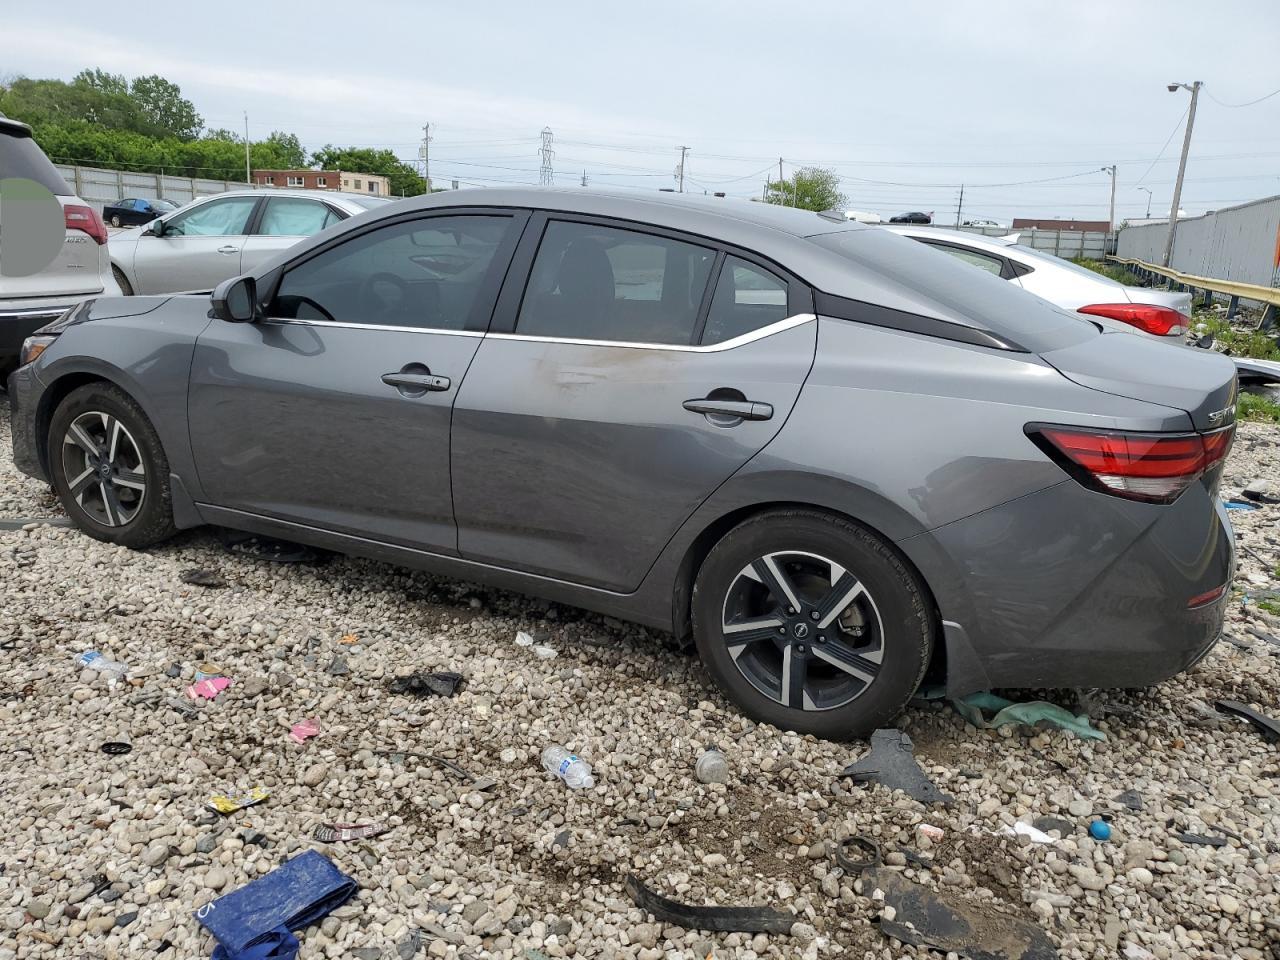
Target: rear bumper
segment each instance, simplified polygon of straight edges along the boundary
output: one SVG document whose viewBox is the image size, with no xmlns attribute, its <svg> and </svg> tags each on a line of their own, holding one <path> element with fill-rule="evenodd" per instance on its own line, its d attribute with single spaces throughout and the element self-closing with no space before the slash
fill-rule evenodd
<svg viewBox="0 0 1280 960">
<path fill-rule="evenodd" d="M 946 627 L 949 693 L 956 695 L 998 687 L 1141 687 L 1162 681 L 1195 665 L 1220 637 L 1228 593 L 1210 604 L 1188 609 L 1189 600 L 1230 582 L 1234 569 L 1234 540 L 1224 507 L 1199 482 L 1168 506 L 1135 503 L 1089 491 L 1070 481 L 910 539 L 899 544 L 918 564 L 933 589 Z"/>
</svg>

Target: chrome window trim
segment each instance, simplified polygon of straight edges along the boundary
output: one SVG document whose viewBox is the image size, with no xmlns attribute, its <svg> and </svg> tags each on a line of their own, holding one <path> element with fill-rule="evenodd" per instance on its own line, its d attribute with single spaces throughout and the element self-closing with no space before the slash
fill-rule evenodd
<svg viewBox="0 0 1280 960">
<path fill-rule="evenodd" d="M 490 333 L 485 336 L 490 339 L 554 343 L 571 345 L 701 353 L 713 353 L 732 349 L 818 319 L 814 313 L 802 313 L 794 315 L 720 343 L 701 345 L 652 343 L 553 337 L 512 333 Z"/>
<path fill-rule="evenodd" d="M 478 338 L 484 337 L 484 332 L 450 329 L 389 325 L 293 318 L 266 317 L 257 322 L 281 325 L 296 325 L 396 332 L 421 333 Z"/>
</svg>

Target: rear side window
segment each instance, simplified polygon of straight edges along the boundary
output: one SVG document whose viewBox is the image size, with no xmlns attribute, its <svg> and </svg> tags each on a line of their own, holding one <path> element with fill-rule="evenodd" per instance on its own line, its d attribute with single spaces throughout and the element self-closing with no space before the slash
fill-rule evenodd
<svg viewBox="0 0 1280 960">
<path fill-rule="evenodd" d="M 11 133 L 0 124 L 0 179 L 21 178 L 32 180 L 42 185 L 57 196 L 72 196 L 72 190 L 53 164 L 30 136 Z"/>
<path fill-rule="evenodd" d="M 338 215 L 326 205 L 320 202 L 302 198 L 274 197 L 267 199 L 265 209 L 257 233 L 268 236 L 310 236 L 339 221 Z"/>
<path fill-rule="evenodd" d="M 434 329 L 459 330 L 481 328 L 488 319 L 474 316 L 495 256 L 510 230 L 510 216 L 445 216 L 394 223 L 368 231 L 327 250 L 286 271 L 269 314 L 277 318 Z"/>
<path fill-rule="evenodd" d="M 550 221 L 547 226 L 535 258 L 515 328 L 518 334 L 561 338 L 685 345 L 693 342 L 698 315 L 715 257 L 715 250 L 660 236 L 624 229 L 564 221 Z"/>
<path fill-rule="evenodd" d="M 710 308 L 702 343 L 710 344 L 723 342 L 787 318 L 788 285 L 769 271 L 733 256 L 727 256 L 722 267 Z"/>
<path fill-rule="evenodd" d="M 1001 259 L 974 251 L 946 244 L 935 244 L 924 241 L 927 245 L 946 253 L 965 263 L 975 266 L 997 276 L 1001 275 L 1003 268 L 1003 263 Z"/>
</svg>

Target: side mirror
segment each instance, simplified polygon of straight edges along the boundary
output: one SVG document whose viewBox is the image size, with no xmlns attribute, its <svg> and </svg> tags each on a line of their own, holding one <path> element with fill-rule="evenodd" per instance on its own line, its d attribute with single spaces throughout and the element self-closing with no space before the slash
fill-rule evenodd
<svg viewBox="0 0 1280 960">
<path fill-rule="evenodd" d="M 257 319 L 256 286 L 255 280 L 249 276 L 243 276 L 224 281 L 217 286 L 212 295 L 212 307 L 211 312 L 214 317 L 230 322 L 240 323 L 251 322 Z"/>
<path fill-rule="evenodd" d="M 165 232 L 165 225 L 163 219 L 157 218 L 152 220 L 144 231 L 144 234 L 160 237 L 164 236 Z"/>
</svg>

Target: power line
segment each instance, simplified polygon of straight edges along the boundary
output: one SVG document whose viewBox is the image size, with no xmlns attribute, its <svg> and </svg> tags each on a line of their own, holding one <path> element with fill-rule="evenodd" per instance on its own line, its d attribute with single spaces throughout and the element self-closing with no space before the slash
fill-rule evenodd
<svg viewBox="0 0 1280 960">
<path fill-rule="evenodd" d="M 1229 108 L 1237 108 L 1250 106 L 1262 102 L 1275 96 L 1280 93 L 1280 88 L 1254 100 L 1236 104 L 1226 103 L 1217 99 L 1208 89 L 1204 89 L 1205 95 L 1219 105 Z"/>
<path fill-rule="evenodd" d="M 1135 182 L 1134 187 L 1142 183 L 1154 167 L 1160 160 L 1172 140 L 1182 126 L 1183 119 L 1186 117 L 1189 107 L 1183 111 L 1169 136 L 1165 142 L 1156 158 L 1152 160 L 1151 164 L 1139 179 Z"/>
</svg>

